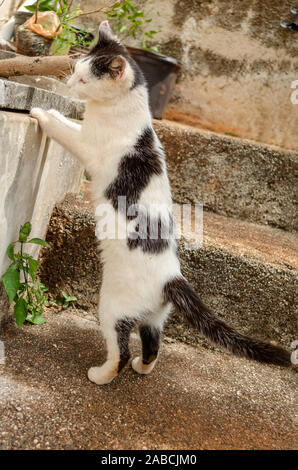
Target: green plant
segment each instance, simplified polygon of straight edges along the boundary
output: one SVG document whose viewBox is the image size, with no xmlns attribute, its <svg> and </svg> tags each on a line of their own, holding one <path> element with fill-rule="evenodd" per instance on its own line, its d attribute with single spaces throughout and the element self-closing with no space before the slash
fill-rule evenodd
<svg viewBox="0 0 298 470">
<path fill-rule="evenodd" d="M 63 55 L 68 53 L 71 46 L 89 46 L 92 42 L 90 35 L 91 30 L 82 30 L 78 31 L 73 25 L 74 21 L 80 16 L 103 11 L 111 22 L 113 27 L 123 41 L 130 36 L 139 41 L 141 47 L 146 50 L 158 51 L 157 46 L 148 44 L 148 40 L 153 40 L 160 30 L 155 30 L 150 28 L 153 19 L 145 9 L 138 9 L 135 4 L 128 0 L 125 0 L 113 3 L 109 2 L 107 5 L 90 12 L 84 12 L 79 8 L 71 9 L 73 1 L 61 0 L 42 0 L 36 1 L 31 5 L 25 7 L 26 9 L 35 14 L 37 7 L 39 12 L 50 11 L 54 11 L 60 19 L 61 25 L 61 32 L 53 41 L 51 51 L 53 55 Z M 158 12 L 156 14 L 160 16 Z"/>
<path fill-rule="evenodd" d="M 77 301 L 78 300 L 77 297 L 69 295 L 64 291 L 61 292 L 62 296 L 62 299 L 56 299 L 51 301 L 51 304 L 57 306 L 64 308 L 62 309 L 66 309 L 69 307 L 70 303 L 73 303 Z"/>
<path fill-rule="evenodd" d="M 48 297 L 46 296 L 47 288 L 36 276 L 37 271 L 41 264 L 30 255 L 24 252 L 24 244 L 34 244 L 43 246 L 49 248 L 48 243 L 39 238 L 32 238 L 28 240 L 31 230 L 31 226 L 30 222 L 26 222 L 21 228 L 19 232 L 19 239 L 8 246 L 7 250 L 7 254 L 12 262 L 7 270 L 1 277 L 11 305 L 14 301 L 14 312 L 16 323 L 21 329 L 25 321 L 38 325 L 45 323 L 45 319 L 42 316 L 45 307 L 48 306 Z M 17 253 L 14 246 L 20 244 L 20 249 Z"/>
<path fill-rule="evenodd" d="M 49 300 L 47 295 L 48 289 L 36 276 L 37 270 L 41 267 L 40 263 L 27 253 L 24 252 L 24 244 L 31 244 L 40 245 L 49 248 L 50 246 L 47 242 L 39 238 L 32 238 L 28 240 L 31 230 L 31 222 L 26 222 L 21 228 L 19 232 L 19 239 L 8 246 L 7 251 L 7 255 L 12 262 L 5 273 L 3 274 L 2 280 L 11 305 L 14 301 L 14 312 L 16 323 L 20 329 L 26 321 L 36 325 L 41 325 L 46 321 L 42 316 L 44 309 L 50 305 L 60 306 L 64 309 L 68 308 L 70 304 L 76 302 L 77 298 L 63 291 L 61 293 L 61 299 Z M 15 253 L 15 245 L 20 244 L 20 251 Z"/>
<path fill-rule="evenodd" d="M 78 8 L 71 10 L 72 1 L 62 0 L 57 1 L 55 0 L 42 0 L 26 7 L 31 12 L 36 13 L 36 9 L 41 12 L 48 11 L 52 11 L 56 13 L 60 20 L 61 26 L 60 25 L 61 30 L 60 34 L 52 41 L 51 52 L 54 55 L 63 55 L 67 54 L 72 46 L 89 46 L 91 43 L 90 34 L 91 30 L 79 30 L 73 26 L 74 20 L 83 14 L 82 10 Z"/>
<path fill-rule="evenodd" d="M 67 54 L 70 48 L 74 46 L 89 46 L 91 43 L 93 41 L 87 38 L 90 37 L 90 30 L 82 30 L 78 31 L 73 25 L 73 23 L 78 16 L 83 12 L 78 8 L 70 12 L 69 13 L 68 8 L 64 8 L 60 16 L 61 28 L 61 32 L 54 40 L 51 47 L 51 53 L 54 55 L 63 55 Z"/>
<path fill-rule="evenodd" d="M 61 13 L 61 7 L 63 6 L 67 6 L 67 1 L 65 0 L 58 1 L 56 0 L 40 0 L 39 2 L 39 6 L 38 11 L 42 12 L 47 11 L 53 11 L 57 13 L 57 14 Z M 37 1 L 35 1 L 32 5 L 26 6 L 24 7 L 29 11 L 35 13 L 36 9 Z"/>
<path fill-rule="evenodd" d="M 150 29 L 149 25 L 153 20 L 145 11 L 145 9 L 138 9 L 135 4 L 128 0 L 115 3 L 112 7 L 111 11 L 106 13 L 108 18 L 110 19 L 113 26 L 122 40 L 130 36 L 139 40 L 142 48 L 146 50 L 158 51 L 157 46 L 148 44 L 148 40 L 154 39 L 155 35 L 161 31 L 159 30 Z M 160 16 L 158 12 L 156 14 Z"/>
</svg>

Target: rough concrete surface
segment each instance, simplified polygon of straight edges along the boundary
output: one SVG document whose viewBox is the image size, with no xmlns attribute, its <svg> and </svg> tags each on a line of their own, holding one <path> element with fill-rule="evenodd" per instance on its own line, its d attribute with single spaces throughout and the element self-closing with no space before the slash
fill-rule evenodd
<svg viewBox="0 0 298 470">
<path fill-rule="evenodd" d="M 45 139 L 38 127 L 37 121 L 24 114 L 0 111 L 0 218 L 1 222 L 0 241 L 0 275 L 2 275 L 10 262 L 6 254 L 6 248 L 12 241 L 16 240 L 20 226 L 30 220 L 32 224 L 32 237 L 44 237 L 52 210 L 55 203 L 63 200 L 67 192 L 77 192 L 80 186 L 83 169 L 79 163 L 67 152 L 60 146 L 52 141 Z M 4 306 L 0 311 L 0 321 L 5 312 Z"/>
<path fill-rule="evenodd" d="M 52 77 L 44 76 L 21 75 L 17 76 L 9 77 L 8 80 L 11 81 L 31 86 L 43 89 L 43 90 L 50 91 L 57 94 L 68 97 L 71 97 L 71 92 L 64 81 L 56 79 L 53 75 Z"/>
<path fill-rule="evenodd" d="M 297 130 L 298 124 L 297 106 L 292 103 L 291 96 L 294 91 L 290 86 L 297 78 L 298 63 L 297 58 L 298 47 L 295 33 L 280 27 L 280 21 L 293 22 L 294 16 L 289 12 L 293 5 L 293 0 L 265 0 L 261 1 L 249 0 L 236 1 L 224 0 L 136 0 L 135 4 L 145 9 L 153 20 L 149 27 L 161 32 L 153 40 L 162 53 L 178 59 L 182 66 L 168 109 L 173 114 L 182 114 L 186 117 L 195 115 L 205 127 L 220 132 L 231 132 L 237 135 L 298 150 Z M 84 25 L 94 27 L 103 17 L 90 15 L 77 19 Z M 84 10 L 98 8 L 106 0 L 84 0 Z M 126 43 L 141 48 L 140 41 L 132 38 L 125 38 Z M 77 5 L 81 0 L 75 0 Z"/>
<path fill-rule="evenodd" d="M 263 145 L 250 141 L 222 135 L 168 122 L 161 122 L 155 121 L 154 126 L 165 148 L 167 156 L 168 171 L 171 184 L 174 202 L 183 203 L 203 203 L 205 209 L 221 214 L 290 230 L 298 230 L 297 202 L 298 198 L 298 153 L 271 146 Z"/>
<path fill-rule="evenodd" d="M 298 239 L 296 235 L 266 227 L 229 218 L 206 212 L 203 219 L 203 247 L 198 247 L 195 235 L 191 245 L 182 238 L 179 248 L 183 272 L 204 300 L 219 315 L 224 317 L 231 325 L 253 336 L 279 341 L 289 348 L 291 341 L 297 338 L 298 332 L 297 288 L 298 274 Z M 181 324 L 181 314 L 175 314 L 172 322 L 168 328 L 173 334 L 178 327 L 182 339 L 192 344 L 197 343 L 199 337 L 193 335 L 193 330 L 186 325 Z"/>
<path fill-rule="evenodd" d="M 62 113 L 67 117 L 75 119 L 82 119 L 85 109 L 85 105 L 79 100 L 72 98 L 65 97 L 59 94 L 44 89 L 31 86 L 21 83 L 0 78 L 0 108 L 8 110 L 16 110 L 25 112 L 29 112 L 34 107 L 40 107 L 46 110 L 55 109 Z"/>
<path fill-rule="evenodd" d="M 182 239 L 179 244 L 183 272 L 193 285 L 204 301 L 232 325 L 249 334 L 271 340 L 279 341 L 289 348 L 290 342 L 297 338 L 297 240 L 296 236 L 279 230 L 235 220 L 208 213 L 204 213 L 204 243 L 202 248 L 196 243 L 189 244 Z M 60 286 L 65 286 L 70 293 L 78 297 L 77 308 L 92 313 L 96 313 L 100 283 L 100 269 L 99 252 L 95 232 L 95 226 L 88 184 L 83 184 L 82 194 L 76 197 L 69 195 L 64 202 L 56 207 L 53 213 L 46 238 L 51 246 L 51 250 L 43 250 L 41 259 L 43 268 L 40 274 L 44 283 L 49 286 L 51 292 L 58 293 Z M 167 334 L 191 344 L 201 343 L 201 337 L 196 331 L 183 323 L 180 314 L 175 314 L 167 327 Z"/>
<path fill-rule="evenodd" d="M 100 259 L 98 241 L 95 235 L 95 220 L 93 216 L 90 199 L 81 195 L 68 195 L 63 202 L 55 207 L 51 217 L 46 238 L 51 246 L 51 250 L 42 250 L 40 259 L 42 266 L 40 273 L 42 281 L 46 283 L 53 295 L 59 295 L 62 288 L 78 298 L 76 308 L 95 313 L 98 305 L 101 274 L 100 273 Z M 83 190 L 87 195 L 86 185 L 82 185 Z"/>
<path fill-rule="evenodd" d="M 151 376 L 139 376 L 130 368 L 126 368 L 111 384 L 101 387 L 89 382 L 86 375 L 88 368 L 101 363 L 106 355 L 98 324 L 93 318 L 79 316 L 69 312 L 58 314 L 47 312 L 47 324 L 37 327 L 26 327 L 20 331 L 12 324 L 1 337 L 4 342 L 6 354 L 6 364 L 0 367 L 0 449 L 7 449 L 297 449 L 297 374 L 294 370 L 268 366 L 233 357 L 225 353 L 216 353 L 200 347 L 195 348 L 176 342 L 168 343 L 165 337 L 158 364 Z M 139 350 L 140 345 L 134 335 L 132 342 L 133 357 Z"/>
</svg>

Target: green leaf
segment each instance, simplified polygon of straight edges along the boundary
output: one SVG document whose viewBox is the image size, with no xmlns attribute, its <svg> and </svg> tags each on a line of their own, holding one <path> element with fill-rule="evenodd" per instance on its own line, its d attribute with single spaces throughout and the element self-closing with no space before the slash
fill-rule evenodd
<svg viewBox="0 0 298 470">
<path fill-rule="evenodd" d="M 23 298 L 19 298 L 14 307 L 14 314 L 17 325 L 20 328 L 22 328 L 24 322 L 25 322 L 27 315 L 27 305 L 26 301 Z"/>
<path fill-rule="evenodd" d="M 55 4 L 58 3 L 54 0 L 42 0 L 39 4 L 39 10 L 40 12 L 49 11 L 53 11 L 57 12 L 57 9 Z M 35 2 L 31 5 L 29 5 L 25 7 L 28 11 L 33 12 L 37 11 L 36 10 L 36 2 Z M 64 0 L 63 1 L 64 5 L 65 4 Z"/>
<path fill-rule="evenodd" d="M 35 6 L 25 6 L 26 9 L 31 12 L 35 12 L 36 8 Z"/>
<path fill-rule="evenodd" d="M 64 291 L 62 291 L 62 294 L 65 299 L 68 300 L 69 298 L 68 294 Z"/>
<path fill-rule="evenodd" d="M 12 303 L 18 291 L 20 284 L 20 273 L 14 266 L 10 266 L 7 270 L 2 277 L 2 280 L 9 299 L 10 304 Z"/>
<path fill-rule="evenodd" d="M 45 323 L 46 323 L 46 321 L 43 317 L 39 316 L 36 317 L 31 320 L 31 322 L 36 325 L 41 325 Z"/>
<path fill-rule="evenodd" d="M 50 245 L 45 241 L 39 238 L 32 238 L 32 239 L 27 242 L 27 243 L 31 243 L 44 246 L 48 248 L 50 248 Z"/>
<path fill-rule="evenodd" d="M 32 279 L 34 282 L 35 278 L 36 272 L 38 268 L 40 265 L 40 263 L 33 258 L 30 257 L 28 261 L 29 268 L 29 272 Z"/>
<path fill-rule="evenodd" d="M 62 39 L 61 39 L 58 35 L 52 43 L 51 48 L 51 54 L 56 55 L 65 55 L 68 53 L 71 46 L 71 45 Z"/>
<path fill-rule="evenodd" d="M 14 250 L 14 245 L 12 244 L 10 244 L 7 249 L 7 256 L 13 261 L 15 261 Z"/>
<path fill-rule="evenodd" d="M 31 224 L 30 222 L 26 222 L 21 228 L 19 234 L 19 241 L 22 242 L 26 242 L 29 235 L 31 231 Z"/>
<path fill-rule="evenodd" d="M 71 296 L 70 298 L 69 296 L 67 300 L 70 302 L 76 302 L 78 300 L 75 296 Z"/>
</svg>

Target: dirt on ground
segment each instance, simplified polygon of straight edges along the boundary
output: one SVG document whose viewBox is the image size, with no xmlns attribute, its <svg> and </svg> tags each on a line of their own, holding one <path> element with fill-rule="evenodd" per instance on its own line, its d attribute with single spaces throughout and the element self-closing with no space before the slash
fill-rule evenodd
<svg viewBox="0 0 298 470">
<path fill-rule="evenodd" d="M 0 414 L 1 418 L 0 449 L 297 449 L 297 374 L 294 370 L 260 364 L 244 359 L 236 358 L 224 352 L 209 351 L 199 346 L 195 348 L 165 337 L 157 366 L 150 376 L 139 376 L 128 366 L 110 385 L 98 386 L 88 381 L 86 373 L 89 367 L 103 363 L 105 350 L 98 324 L 93 316 L 80 314 L 76 311 L 57 312 L 49 310 L 46 315 L 47 323 L 41 326 L 26 326 L 20 331 L 12 322 L 0 338 L 4 342 L 6 355 L 5 365 L 0 365 Z M 140 346 L 135 334 L 131 342 L 133 357 L 139 352 Z"/>
</svg>

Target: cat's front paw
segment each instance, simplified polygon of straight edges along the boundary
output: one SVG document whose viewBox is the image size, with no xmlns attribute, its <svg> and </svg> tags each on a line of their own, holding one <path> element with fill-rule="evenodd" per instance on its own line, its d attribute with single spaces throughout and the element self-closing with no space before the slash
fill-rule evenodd
<svg viewBox="0 0 298 470">
<path fill-rule="evenodd" d="M 44 129 L 47 125 L 49 121 L 48 113 L 42 109 L 35 107 L 37 108 L 32 108 L 30 112 L 31 117 L 36 118 L 40 126 Z"/>
<path fill-rule="evenodd" d="M 54 109 L 51 109 L 47 112 L 54 117 L 59 120 L 60 119 L 64 117 L 60 112 Z"/>
</svg>

